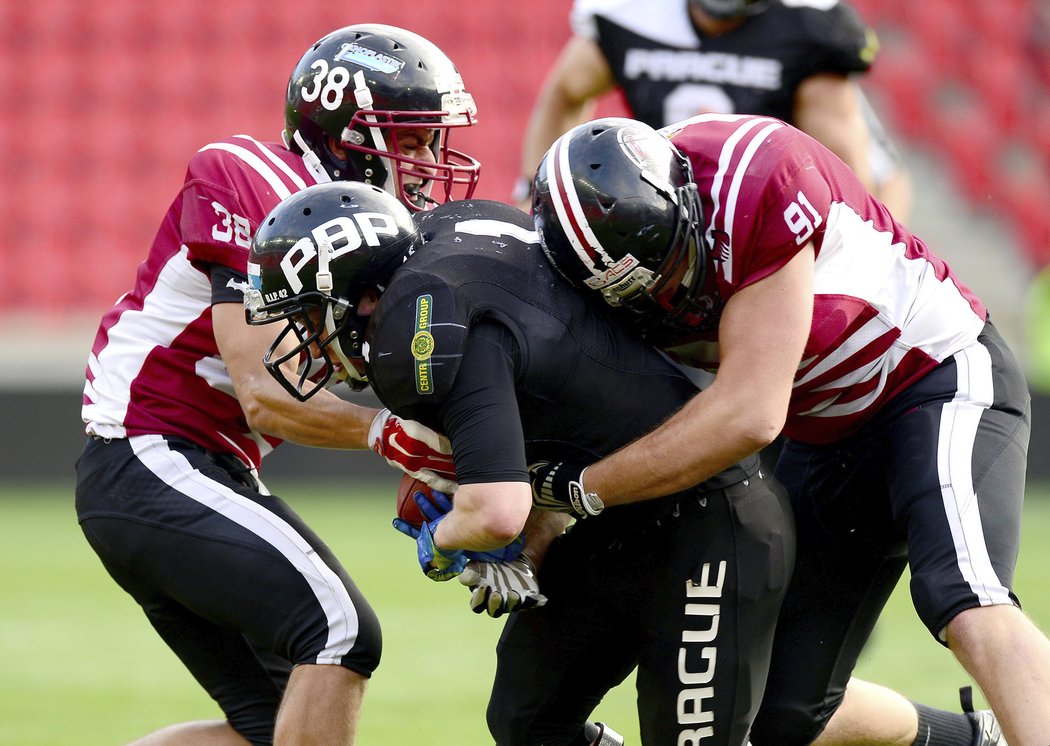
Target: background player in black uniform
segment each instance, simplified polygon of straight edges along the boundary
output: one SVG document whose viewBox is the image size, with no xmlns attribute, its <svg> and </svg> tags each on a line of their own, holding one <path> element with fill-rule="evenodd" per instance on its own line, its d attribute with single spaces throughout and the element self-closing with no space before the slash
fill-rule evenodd
<svg viewBox="0 0 1050 746">
<path fill-rule="evenodd" d="M 510 543 L 522 530 L 532 504 L 527 463 L 567 451 L 595 458 L 653 427 L 696 392 L 695 386 L 665 359 L 629 333 L 608 323 L 605 311 L 561 282 L 543 259 L 530 218 L 510 206 L 478 200 L 450 203 L 418 217 L 424 245 L 417 247 L 402 208 L 385 195 L 356 185 L 329 185 L 308 189 L 279 205 L 256 236 L 251 256 L 259 271 L 251 316 L 261 323 L 287 317 L 306 347 L 331 341 L 298 326 L 333 308 L 346 321 L 338 339 L 353 346 L 368 315 L 367 373 L 375 392 L 392 410 L 448 433 L 459 483 L 452 511 L 422 526 L 418 541 L 419 561 L 429 576 L 446 580 L 462 567 L 463 550 L 490 551 Z M 584 744 L 583 723 L 600 698 L 636 669 L 642 738 L 646 744 L 744 744 L 759 703 L 775 618 L 793 555 L 793 528 L 778 487 L 760 475 L 754 458 L 730 467 L 701 485 L 668 497 L 605 511 L 591 504 L 595 516 L 554 540 L 539 570 L 546 606 L 510 616 L 499 645 L 497 673 L 488 712 L 489 728 L 498 744 Z M 379 295 L 393 264 L 408 250 L 414 251 Z M 333 280 L 330 294 L 311 290 L 327 272 Z M 530 527 L 526 552 L 536 551 Z"/>
<path fill-rule="evenodd" d="M 833 1 L 783 3 L 779 0 L 576 0 L 572 14 L 573 33 L 540 91 L 523 139 L 521 174 L 513 197 L 525 210 L 533 174 L 547 148 L 560 134 L 591 117 L 598 97 L 618 87 L 633 118 L 657 128 L 703 113 L 745 113 L 772 116 L 788 121 L 819 140 L 851 166 L 901 221 L 906 220 L 910 205 L 910 182 L 880 122 L 851 76 L 867 72 L 877 53 L 877 39 L 849 4 Z"/>
</svg>

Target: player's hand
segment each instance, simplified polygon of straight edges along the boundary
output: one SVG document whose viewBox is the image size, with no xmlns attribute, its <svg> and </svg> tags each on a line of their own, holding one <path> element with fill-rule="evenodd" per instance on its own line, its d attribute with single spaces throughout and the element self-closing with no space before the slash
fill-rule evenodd
<svg viewBox="0 0 1050 746">
<path fill-rule="evenodd" d="M 431 490 L 432 497 L 428 499 L 426 495 L 417 491 L 412 496 L 426 522 L 434 522 L 452 510 L 453 504 L 447 495 L 437 490 Z M 498 549 L 483 551 L 465 550 L 464 554 L 471 560 L 476 560 L 482 562 L 508 562 L 517 558 L 524 549 L 525 541 L 524 532 L 511 543 Z M 397 517 L 392 523 L 398 531 L 418 540 L 419 529 Z"/>
<path fill-rule="evenodd" d="M 383 409 L 376 416 L 370 426 L 368 436 L 369 447 L 394 467 L 422 481 L 429 486 L 446 493 L 453 493 L 459 487 L 455 480 L 455 471 L 450 442 L 446 437 L 415 421 L 402 419 L 391 413 L 389 409 Z"/>
<path fill-rule="evenodd" d="M 446 515 L 443 515 L 432 521 L 425 522 L 418 528 L 400 519 L 394 519 L 393 524 L 394 528 L 416 540 L 417 548 L 417 558 L 424 573 L 433 581 L 444 582 L 460 574 L 470 559 L 463 550 L 450 549 L 445 550 L 435 546 L 433 537 L 437 526 Z"/>
<path fill-rule="evenodd" d="M 540 461 L 529 466 L 530 481 L 533 494 L 533 506 L 538 509 L 571 514 L 579 520 L 599 515 L 605 506 L 595 493 L 586 493 L 582 485 L 583 473 L 587 467 L 567 462 L 556 462 Z"/>
<path fill-rule="evenodd" d="M 511 562 L 470 562 L 459 576 L 459 582 L 471 589 L 470 609 L 479 614 L 483 612 L 494 618 L 506 613 L 543 606 L 548 600 L 540 591 L 533 563 L 525 553 Z"/>
</svg>

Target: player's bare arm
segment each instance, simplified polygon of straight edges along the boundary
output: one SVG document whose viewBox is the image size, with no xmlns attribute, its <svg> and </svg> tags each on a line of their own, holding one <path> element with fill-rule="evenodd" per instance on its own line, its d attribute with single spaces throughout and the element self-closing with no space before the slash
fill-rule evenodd
<svg viewBox="0 0 1050 746">
<path fill-rule="evenodd" d="M 472 551 L 487 551 L 501 548 L 515 540 L 524 528 L 532 506 L 531 488 L 527 482 L 491 482 L 461 485 L 456 492 L 453 508 L 435 529 L 434 542 L 437 547 L 443 549 L 464 549 Z"/>
<path fill-rule="evenodd" d="M 538 95 L 523 140 L 521 174 L 524 184 L 530 182 L 537 166 L 547 149 L 559 135 L 593 116 L 597 98 L 612 88 L 615 82 L 605 57 L 596 43 L 584 37 L 574 36 L 567 42 Z M 526 196 L 516 194 L 515 198 Z M 522 209 L 528 209 L 527 203 Z"/>
<path fill-rule="evenodd" d="M 263 356 L 274 341 L 274 328 L 250 326 L 245 322 L 243 305 L 235 303 L 221 303 L 213 306 L 212 312 L 217 345 L 232 379 L 236 393 L 250 426 L 262 432 L 308 446 L 350 449 L 367 448 L 368 429 L 379 410 L 353 404 L 324 389 L 305 403 L 295 400 L 262 365 Z"/>
<path fill-rule="evenodd" d="M 822 143 L 850 166 L 867 189 L 874 192 L 874 186 L 870 160 L 869 135 L 857 97 L 856 83 L 846 76 L 831 74 L 820 74 L 809 77 L 801 83 L 796 93 L 795 114 L 796 126 Z"/>
<path fill-rule="evenodd" d="M 739 291 L 727 303 L 719 326 L 720 366 L 712 386 L 697 395 L 661 427 L 587 469 L 584 481 L 585 490 L 596 492 L 608 506 L 670 494 L 706 480 L 733 463 L 759 450 L 777 436 L 785 421 L 793 381 L 812 322 L 814 252 L 810 244 L 776 273 Z"/>
</svg>

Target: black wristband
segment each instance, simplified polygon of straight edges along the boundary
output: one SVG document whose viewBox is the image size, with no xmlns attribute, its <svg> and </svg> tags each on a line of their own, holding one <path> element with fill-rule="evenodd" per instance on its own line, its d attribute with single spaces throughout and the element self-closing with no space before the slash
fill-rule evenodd
<svg viewBox="0 0 1050 746">
<path fill-rule="evenodd" d="M 599 515 L 605 507 L 597 493 L 585 491 L 582 485 L 583 474 L 587 467 L 567 462 L 539 462 L 529 467 L 534 506 L 540 509 L 568 513 L 582 519 Z"/>
</svg>

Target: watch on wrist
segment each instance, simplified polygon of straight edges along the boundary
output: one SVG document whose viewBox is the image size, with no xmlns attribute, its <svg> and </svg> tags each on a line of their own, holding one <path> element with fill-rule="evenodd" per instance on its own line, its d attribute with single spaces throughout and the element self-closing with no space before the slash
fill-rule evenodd
<svg viewBox="0 0 1050 746">
<path fill-rule="evenodd" d="M 596 492 L 587 492 L 583 486 L 583 476 L 587 468 L 580 472 L 579 481 L 569 481 L 569 494 L 570 502 L 577 515 L 593 517 L 599 515 L 605 508 L 604 502 Z"/>
</svg>

